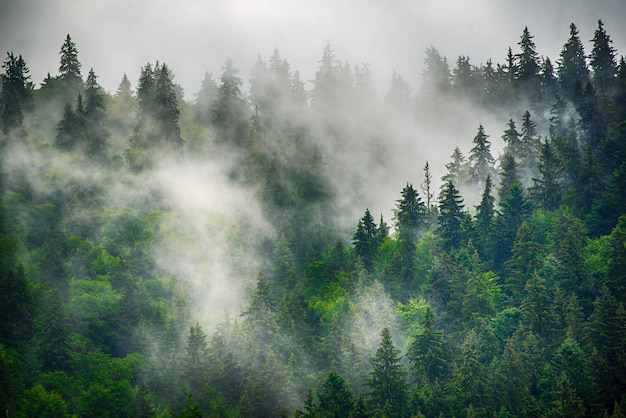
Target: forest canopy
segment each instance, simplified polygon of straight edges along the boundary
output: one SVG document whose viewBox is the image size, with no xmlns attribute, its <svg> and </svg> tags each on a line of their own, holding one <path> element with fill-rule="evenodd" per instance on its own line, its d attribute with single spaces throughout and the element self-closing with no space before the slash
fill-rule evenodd
<svg viewBox="0 0 626 418">
<path fill-rule="evenodd" d="M 377 94 L 368 65 L 352 66 L 338 58 L 329 43 L 323 50 L 314 78 L 308 85 L 278 50 L 258 59 L 246 81 L 234 62 L 227 58 L 218 76 L 207 72 L 194 99 L 186 99 L 167 62 L 145 62 L 136 81 L 123 76 L 115 93 L 103 90 L 96 69 L 82 68 L 79 45 L 69 34 L 61 41 L 57 73 L 35 84 L 20 51 L 7 51 L 0 78 L 0 410 L 8 417 L 201 417 L 438 417 L 512 416 L 624 417 L 626 411 L 626 64 L 600 20 L 590 42 L 572 23 L 558 58 L 541 55 L 527 26 L 499 63 L 473 64 L 467 55 L 450 60 L 433 46 L 424 51 L 422 83 L 414 88 L 395 71 L 384 95 Z M 447 163 L 422 158 L 446 146 Z"/>
</svg>

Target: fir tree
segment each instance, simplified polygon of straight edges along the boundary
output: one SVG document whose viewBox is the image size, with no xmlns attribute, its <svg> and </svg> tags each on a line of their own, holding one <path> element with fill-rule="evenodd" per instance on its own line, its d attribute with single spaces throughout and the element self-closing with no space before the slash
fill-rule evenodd
<svg viewBox="0 0 626 418">
<path fill-rule="evenodd" d="M 439 198 L 439 209 L 437 235 L 441 238 L 444 249 L 449 250 L 459 245 L 461 232 L 461 223 L 464 217 L 463 204 L 463 200 L 452 182 L 448 181 L 444 186 Z"/>
<path fill-rule="evenodd" d="M 615 49 L 611 45 L 612 41 L 604 28 L 602 20 L 598 20 L 598 27 L 595 32 L 592 40 L 593 46 L 590 56 L 590 64 L 592 71 L 592 80 L 597 89 L 603 94 L 609 94 L 612 90 L 617 72 L 617 64 L 615 59 L 616 53 Z"/>
<path fill-rule="evenodd" d="M 379 348 L 377 349 L 374 357 L 370 359 L 373 368 L 370 373 L 366 384 L 370 390 L 371 404 L 383 409 L 387 404 L 394 417 L 402 417 L 404 411 L 407 398 L 407 372 L 401 361 L 400 351 L 394 347 L 390 332 L 388 328 L 384 328 L 381 332 L 381 342 Z"/>
<path fill-rule="evenodd" d="M 469 155 L 470 173 L 472 179 L 478 187 L 483 187 L 486 181 L 486 179 L 493 171 L 495 160 L 491 154 L 490 149 L 491 143 L 487 140 L 488 136 L 484 131 L 482 124 L 480 124 L 476 135 L 473 140 L 474 146 L 471 150 Z"/>
<path fill-rule="evenodd" d="M 427 225 L 427 211 L 426 207 L 419 196 L 417 192 L 410 183 L 407 183 L 401 193 L 402 198 L 396 201 L 396 209 L 394 209 L 394 213 L 396 224 L 396 228 L 404 239 L 416 240 L 425 229 Z"/>
<path fill-rule="evenodd" d="M 570 26 L 570 37 L 562 49 L 558 63 L 557 71 L 560 88 L 563 95 L 570 98 L 574 97 L 576 88 L 581 89 L 589 80 L 589 71 L 587 65 L 586 58 L 583 45 L 578 35 L 578 29 L 573 22 Z"/>
<path fill-rule="evenodd" d="M 16 57 L 12 52 L 7 54 L 6 61 L 1 65 L 5 72 L 0 75 L 0 120 L 4 134 L 14 129 L 22 126 L 24 111 L 29 107 L 33 89 L 33 85 L 30 81 L 29 70 L 24 60 L 21 55 Z"/>
<path fill-rule="evenodd" d="M 531 196 L 534 199 L 537 206 L 549 210 L 554 210 L 560 205 L 562 196 L 561 184 L 562 174 L 562 165 L 560 160 L 556 154 L 554 148 L 547 139 L 545 140 L 541 147 L 538 164 L 537 168 L 541 177 L 539 178 L 533 178 L 533 185 L 530 190 Z"/>
</svg>

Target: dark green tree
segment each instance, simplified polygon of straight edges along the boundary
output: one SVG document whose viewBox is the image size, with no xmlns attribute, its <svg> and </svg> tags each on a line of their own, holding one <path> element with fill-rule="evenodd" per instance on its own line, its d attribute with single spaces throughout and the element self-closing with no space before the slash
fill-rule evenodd
<svg viewBox="0 0 626 418">
<path fill-rule="evenodd" d="M 491 175 L 488 175 L 485 182 L 485 187 L 482 195 L 480 204 L 476 208 L 475 220 L 476 240 L 476 245 L 480 254 L 485 255 L 489 247 L 489 238 L 494 220 L 495 212 L 495 198 L 491 195 L 492 186 Z"/>
<path fill-rule="evenodd" d="M 352 241 L 355 248 L 356 255 L 360 257 L 363 263 L 368 270 L 372 268 L 378 245 L 377 234 L 378 230 L 373 217 L 367 208 L 363 217 L 359 220 L 356 231 L 353 236 Z"/>
<path fill-rule="evenodd" d="M 91 68 L 86 81 L 86 88 L 84 94 L 84 116 L 86 152 L 90 157 L 103 161 L 107 155 L 107 140 L 109 133 L 106 124 L 105 94 L 97 81 L 97 77 Z"/>
<path fill-rule="evenodd" d="M 474 146 L 471 150 L 468 158 L 470 175 L 474 183 L 480 188 L 484 187 L 484 185 L 488 176 L 493 173 L 495 160 L 491 154 L 490 148 L 491 144 L 487 138 L 489 137 L 485 132 L 482 124 L 479 124 L 478 131 L 473 140 Z"/>
<path fill-rule="evenodd" d="M 612 91 L 617 73 L 616 52 L 612 45 L 612 41 L 606 32 L 602 20 L 598 20 L 598 27 L 594 33 L 592 41 L 593 45 L 590 57 L 590 64 L 592 72 L 592 80 L 597 90 L 603 95 L 610 94 Z"/>
<path fill-rule="evenodd" d="M 511 187 L 515 184 L 519 184 L 520 181 L 515 158 L 509 151 L 504 153 L 500 166 L 500 180 L 498 190 L 498 198 L 499 202 L 503 202 L 510 194 Z"/>
<path fill-rule="evenodd" d="M 571 22 L 570 27 L 570 37 L 562 49 L 558 62 L 557 71 L 560 89 L 564 96 L 570 98 L 574 97 L 576 88 L 581 89 L 589 80 L 589 72 L 583 45 L 578 34 L 578 30 L 575 24 Z"/>
<path fill-rule="evenodd" d="M 439 209 L 437 235 L 441 238 L 444 249 L 449 250 L 456 247 L 459 244 L 461 235 L 461 224 L 465 215 L 464 210 L 463 200 L 452 181 L 448 180 L 440 194 L 439 201 Z"/>
<path fill-rule="evenodd" d="M 396 207 L 394 211 L 396 229 L 404 239 L 415 240 L 424 232 L 427 226 L 427 210 L 418 193 L 409 182 L 401 191 L 401 199 L 396 201 Z"/>
<path fill-rule="evenodd" d="M 486 406 L 487 376 L 485 366 L 481 360 L 481 354 L 482 348 L 476 331 L 470 329 L 459 349 L 459 356 L 455 365 L 450 388 L 452 400 L 455 410 L 460 412 L 472 407 L 484 412 L 484 407 Z"/>
<path fill-rule="evenodd" d="M 527 198 L 519 183 L 513 183 L 510 187 L 504 199 L 500 201 L 500 208 L 498 216 L 496 216 L 493 229 L 494 233 L 493 238 L 498 244 L 494 250 L 494 263 L 493 267 L 497 272 L 503 267 L 503 263 L 511 256 L 510 252 L 518 229 L 531 213 L 532 205 Z"/>
<path fill-rule="evenodd" d="M 4 73 L 0 75 L 0 120 L 4 134 L 14 129 L 22 126 L 24 111 L 29 107 L 32 95 L 33 85 L 30 81 L 29 70 L 24 59 L 20 55 L 16 57 L 12 52 L 7 54 L 5 61 L 2 65 Z"/>
<path fill-rule="evenodd" d="M 537 169 L 541 178 L 532 178 L 533 185 L 530 189 L 531 196 L 537 207 L 549 210 L 555 210 L 560 205 L 562 198 L 562 176 L 563 172 L 561 160 L 557 156 L 554 148 L 547 139 L 542 143 L 539 156 Z"/>
<path fill-rule="evenodd" d="M 541 99 L 545 101 L 553 99 L 557 93 L 558 85 L 558 81 L 556 76 L 554 67 L 549 57 L 542 58 L 540 73 L 540 87 Z"/>
<path fill-rule="evenodd" d="M 505 263 L 505 274 L 504 289 L 511 299 L 513 306 L 518 306 L 523 296 L 526 283 L 537 270 L 540 266 L 539 253 L 540 248 L 536 241 L 531 229 L 525 222 L 518 228 L 511 252 L 511 256 Z"/>
<path fill-rule="evenodd" d="M 406 413 L 407 387 L 407 372 L 404 366 L 401 362 L 401 356 L 400 351 L 395 348 L 390 332 L 388 328 L 384 328 L 381 332 L 381 343 L 374 356 L 370 361 L 373 368 L 368 377 L 366 384 L 370 389 L 369 393 L 371 404 L 380 408 L 384 408 L 388 406 L 393 417 L 402 417 Z"/>
<path fill-rule="evenodd" d="M 318 413 L 323 417 L 330 417 L 335 418 L 348 417 L 354 406 L 354 395 L 352 390 L 344 378 L 334 370 L 331 370 L 322 384 L 320 392 L 318 394 L 319 405 L 318 406 Z"/>
<path fill-rule="evenodd" d="M 70 35 L 68 34 L 61 48 L 60 55 L 59 80 L 66 82 L 69 84 L 82 83 L 81 64 L 78 58 L 78 50 L 75 43 L 72 40 Z"/>
<path fill-rule="evenodd" d="M 173 76 L 168 66 L 164 63 L 160 67 L 155 75 L 154 110 L 154 117 L 159 123 L 159 132 L 162 138 L 161 141 L 167 148 L 178 152 L 182 151 L 184 143 L 180 133 L 178 100 L 176 94 L 175 85 L 173 81 Z"/>
<path fill-rule="evenodd" d="M 407 356 L 411 366 L 411 371 L 414 379 L 418 385 L 422 385 L 426 383 L 433 385 L 437 382 L 442 384 L 447 376 L 449 370 L 450 355 L 447 341 L 443 332 L 435 328 L 434 319 L 434 313 L 432 308 L 428 307 L 424 315 L 423 324 L 421 333 L 412 336 L 407 352 Z"/>
<path fill-rule="evenodd" d="M 527 110 L 523 113 L 522 121 L 521 134 L 522 152 L 518 160 L 520 164 L 521 180 L 523 183 L 526 179 L 530 180 L 536 173 L 537 159 L 540 149 L 541 144 L 540 137 L 537 132 L 537 123 L 531 119 L 531 113 Z"/>
<path fill-rule="evenodd" d="M 516 60 L 516 81 L 525 91 L 528 96 L 532 98 L 538 97 L 540 82 L 539 74 L 540 70 L 539 58 L 533 38 L 526 25 L 523 31 L 521 38 L 518 44 L 520 46 L 521 52 L 515 56 Z"/>
<path fill-rule="evenodd" d="M 506 149 L 505 152 L 510 153 L 514 157 L 520 158 L 522 155 L 522 148 L 521 135 L 517 130 L 513 119 L 509 119 L 507 128 L 501 137 L 505 144 Z"/>
</svg>

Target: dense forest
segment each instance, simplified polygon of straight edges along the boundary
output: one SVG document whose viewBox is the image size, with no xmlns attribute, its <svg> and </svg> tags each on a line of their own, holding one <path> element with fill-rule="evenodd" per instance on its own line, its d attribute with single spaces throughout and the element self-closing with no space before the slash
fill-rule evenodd
<svg viewBox="0 0 626 418">
<path fill-rule="evenodd" d="M 368 65 L 352 66 L 336 57 L 330 44 L 324 48 L 314 80 L 306 81 L 276 49 L 267 59 L 260 56 L 245 83 L 230 58 L 217 78 L 207 73 L 195 98 L 186 100 L 170 66 L 160 61 L 145 63 L 134 88 L 125 74 L 114 94 L 100 87 L 95 69 L 83 70 L 77 43 L 68 35 L 61 43 L 58 73 L 35 85 L 23 56 L 9 51 L 2 66 L 0 93 L 0 408 L 7 417 L 495 417 L 626 417 L 626 65 L 600 20 L 594 34 L 580 35 L 574 23 L 558 57 L 541 56 L 528 27 L 500 63 L 472 64 L 466 55 L 451 62 L 433 46 L 425 51 L 421 86 L 416 91 L 396 72 L 384 96 L 376 93 Z M 416 154 L 398 158 L 393 153 L 408 153 L 402 142 L 421 136 L 424 146 L 441 146 L 435 125 L 471 127 L 474 137 L 456 137 L 442 168 Z M 399 161 L 408 161 L 402 188 L 385 182 Z M 506 129 L 490 133 L 486 120 L 499 120 Z M 382 212 L 371 213 L 374 204 L 392 195 Z"/>
</svg>

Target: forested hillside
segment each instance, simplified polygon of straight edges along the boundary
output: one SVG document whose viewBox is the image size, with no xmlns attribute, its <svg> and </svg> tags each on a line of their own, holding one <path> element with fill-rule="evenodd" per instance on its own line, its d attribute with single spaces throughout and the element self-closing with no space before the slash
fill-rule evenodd
<svg viewBox="0 0 626 418">
<path fill-rule="evenodd" d="M 434 46 L 425 51 L 422 84 L 414 88 L 395 72 L 385 94 L 377 94 L 368 65 L 352 66 L 336 57 L 330 44 L 323 50 L 314 80 L 306 81 L 277 50 L 258 60 L 246 81 L 229 58 L 217 76 L 207 73 L 196 96 L 186 99 L 168 63 L 157 61 L 142 65 L 138 81 L 123 77 L 116 92 L 106 92 L 98 83 L 97 69 L 82 69 L 78 44 L 68 35 L 61 43 L 57 73 L 35 84 L 19 51 L 8 52 L 2 66 L 0 90 L 0 409 L 6 417 L 440 417 L 626 417 L 626 64 L 600 20 L 595 33 L 580 35 L 574 23 L 558 57 L 542 56 L 527 27 L 502 60 L 473 65 L 466 55 L 449 62 Z M 445 157 L 437 161 L 422 156 L 446 146 Z"/>
</svg>

